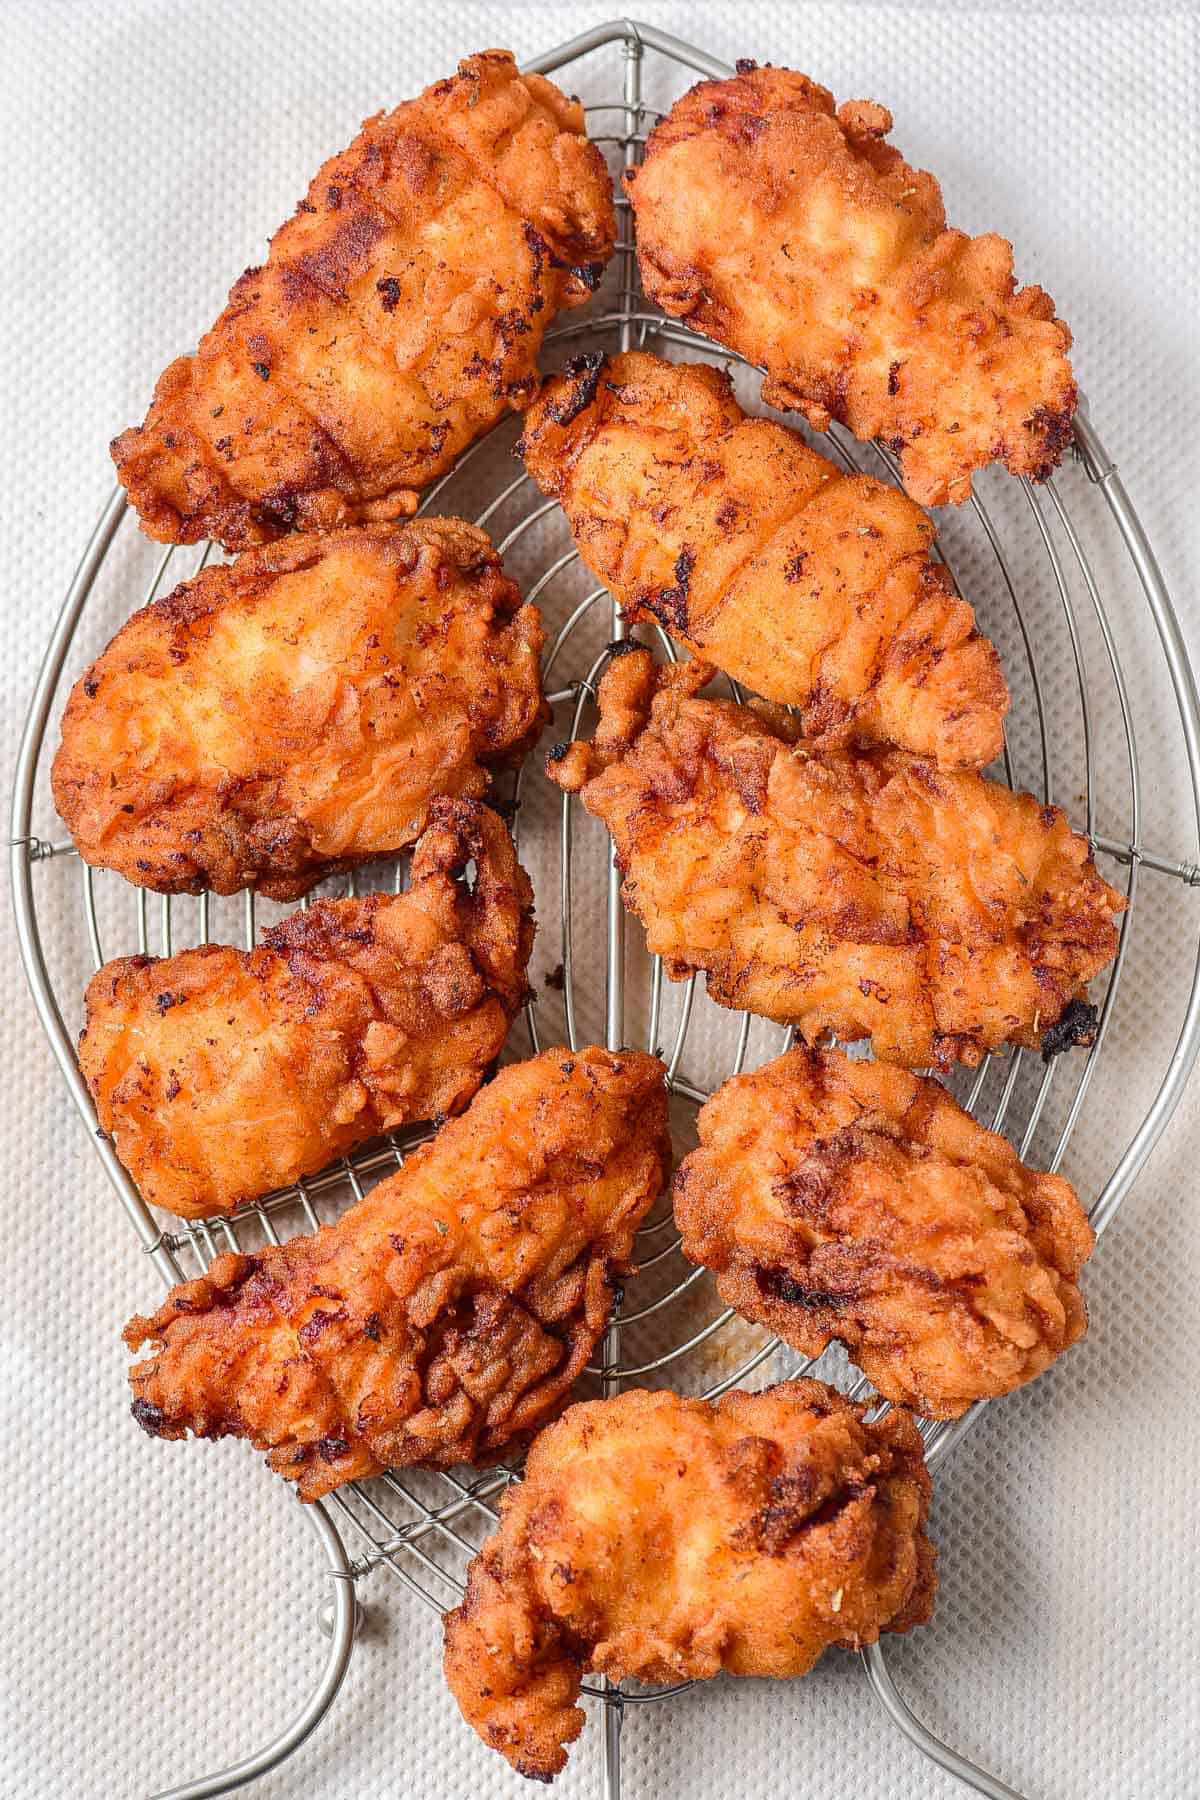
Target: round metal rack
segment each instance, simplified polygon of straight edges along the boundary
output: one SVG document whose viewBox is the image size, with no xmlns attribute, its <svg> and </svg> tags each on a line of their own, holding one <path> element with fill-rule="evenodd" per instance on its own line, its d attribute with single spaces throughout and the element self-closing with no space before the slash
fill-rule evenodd
<svg viewBox="0 0 1200 1800">
<path fill-rule="evenodd" d="M 941 520 L 940 553 L 1005 657 L 1015 702 L 999 777 L 1066 805 L 1127 897 L 1117 960 L 1097 989 L 1099 1028 L 1093 1048 L 1046 1061 L 1019 1051 L 951 1081 L 964 1105 L 1043 1167 L 1058 1169 L 1097 1108 L 1103 1063 L 1138 1022 L 1121 978 L 1141 923 L 1140 875 L 1171 883 L 1185 909 L 1200 878 L 1200 703 L 1171 603 L 1134 509 L 1085 409 L 1079 411 L 1072 463 L 1041 489 L 989 473 L 968 507 Z M 167 1285 L 199 1272 L 223 1249 L 248 1249 L 318 1226 L 396 1167 L 420 1133 L 395 1135 L 227 1219 L 163 1224 L 142 1201 L 96 1124 L 74 1051 L 82 988 L 91 969 L 112 954 L 163 953 L 208 940 L 254 943 L 260 927 L 281 912 L 245 894 L 235 900 L 154 898 L 80 862 L 72 845 L 35 830 L 51 813 L 46 761 L 65 688 L 131 609 L 192 574 L 216 552 L 152 549 L 117 491 L 105 509 L 71 586 L 48 647 L 19 757 L 12 816 L 12 865 L 19 943 L 43 1025 L 93 1145 L 150 1262 Z M 664 1054 L 681 1148 L 698 1106 L 724 1077 L 776 1055 L 789 1040 L 777 1027 L 715 1008 L 695 981 L 673 986 L 626 921 L 606 835 L 546 782 L 536 754 L 506 794 L 521 854 L 534 880 L 539 916 L 534 991 L 506 1054 L 517 1058 L 551 1042 L 637 1044 Z M 381 1569 L 438 1612 L 460 1599 L 466 1564 L 496 1521 L 495 1505 L 513 1470 L 400 1471 L 338 1491 L 309 1509 L 330 1586 L 319 1619 L 331 1642 L 319 1684 L 295 1719 L 269 1745 L 219 1773 L 171 1789 L 172 1800 L 226 1793 L 284 1761 L 323 1718 L 353 1654 L 357 1586 Z M 426 497 L 422 510 L 473 517 L 487 529 L 549 628 L 544 670 L 557 739 L 585 731 L 611 644 L 627 632 L 608 594 L 586 576 L 561 515 L 512 461 L 513 421 L 482 438 Z M 711 1278 L 682 1259 L 668 1203 L 640 1231 L 639 1269 L 584 1387 L 594 1395 L 639 1382 L 713 1397 L 740 1383 L 760 1386 L 814 1366 L 716 1303 Z M 570 66 L 584 94 L 609 92 L 614 61 L 620 68 L 620 96 L 588 105 L 589 129 L 618 169 L 638 159 L 656 113 L 646 94 L 670 103 L 685 72 L 724 76 L 724 64 L 650 27 L 622 20 L 595 29 L 527 65 L 546 74 Z M 715 347 L 648 308 L 638 286 L 626 203 L 618 201 L 623 235 L 597 301 L 560 324 L 547 343 L 561 361 L 584 339 L 614 349 L 648 346 L 670 356 L 725 362 L 753 411 L 758 382 Z M 1089 1190 L 1097 1231 L 1109 1223 L 1170 1116 L 1200 1048 L 1200 910 L 1186 914 L 1191 953 L 1173 1036 L 1156 1054 L 1114 1164 Z M 1169 855 L 1142 842 L 1148 800 L 1123 646 L 1132 619 L 1138 645 L 1164 662 L 1179 713 L 1170 771 L 1189 855 Z M 890 1717 L 926 1755 L 985 1796 L 1015 1793 L 934 1738 L 905 1705 L 879 1645 L 863 1654 L 866 1676 Z M 691 1683 L 653 1689 L 595 1681 L 586 1688 L 601 1716 L 601 1791 L 611 1800 L 621 1792 L 621 1722 L 627 1706 L 661 1703 Z M 835 429 L 820 445 L 844 464 L 896 480 L 892 457 Z M 957 1423 L 925 1427 L 928 1458 L 935 1470 L 980 1415 L 979 1405 Z M 403 859 L 327 885 L 327 893 L 404 886 Z M 838 1352 L 818 1358 L 817 1372 L 859 1396 L 872 1390 Z M 80 891 L 73 925 L 53 900 L 65 882 Z M 677 653 L 658 630 L 650 638 L 665 659 Z"/>
</svg>

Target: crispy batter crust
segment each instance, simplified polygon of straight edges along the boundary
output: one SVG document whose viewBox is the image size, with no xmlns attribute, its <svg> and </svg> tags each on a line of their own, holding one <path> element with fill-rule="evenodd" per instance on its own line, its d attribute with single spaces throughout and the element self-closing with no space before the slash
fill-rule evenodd
<svg viewBox="0 0 1200 1800">
<path fill-rule="evenodd" d="M 232 892 L 248 885 L 277 900 L 295 899 L 326 873 L 405 847 L 423 831 L 433 796 L 482 797 L 492 766 L 521 754 L 536 737 L 546 716 L 538 664 L 544 635 L 536 607 L 524 604 L 485 533 L 459 520 L 428 519 L 286 540 L 206 571 L 132 617 L 71 692 L 52 776 L 56 804 L 86 860 L 160 892 Z"/>
<path fill-rule="evenodd" d="M 152 1436 L 247 1437 L 307 1500 L 391 1466 L 490 1460 L 528 1436 L 557 1408 L 608 1325 L 614 1276 L 627 1272 L 637 1227 L 663 1186 L 670 1159 L 662 1065 L 653 1056 L 555 1050 L 500 1072 L 468 1109 L 331 1227 L 253 1255 L 222 1255 L 203 1278 L 178 1286 L 152 1318 L 134 1318 L 124 1334 L 131 1349 L 152 1348 L 131 1371 L 135 1418 Z"/>
<path fill-rule="evenodd" d="M 704 969 L 712 999 L 795 1026 L 810 1043 L 830 1032 L 845 1042 L 870 1036 L 877 1056 L 912 1067 L 972 1063 L 1007 1042 L 1055 1051 L 1092 1038 L 1096 1015 L 1086 1002 L 1087 985 L 1115 956 L 1122 897 L 1098 876 L 1086 839 L 1073 833 L 1063 812 L 965 771 L 948 772 L 899 751 L 821 751 L 789 742 L 746 708 L 695 696 L 712 671 L 697 662 L 657 672 L 643 649 L 613 661 L 600 686 L 600 722 L 594 744 L 574 743 L 548 761 L 548 775 L 609 827 L 625 879 L 623 893 L 674 980 Z"/>
<path fill-rule="evenodd" d="M 1077 392 L 1067 355 L 1072 336 L 1041 287 L 1015 288 L 1011 243 L 993 233 L 973 239 L 946 226 L 939 185 L 931 174 L 913 169 L 885 139 L 893 118 L 872 101 L 848 101 L 836 110 L 831 93 L 796 72 L 744 63 L 731 80 L 702 82 L 680 99 L 649 137 L 645 164 L 625 177 L 635 213 L 642 282 L 652 301 L 765 369 L 764 399 L 799 411 L 819 430 L 838 419 L 862 438 L 881 438 L 899 455 L 906 488 L 924 506 L 967 500 L 973 472 L 998 459 L 1017 475 L 1045 479 L 1070 443 Z"/>
<path fill-rule="evenodd" d="M 139 956 L 108 962 L 90 982 L 78 1055 L 104 1129 L 147 1200 L 184 1217 L 222 1212 L 320 1169 L 355 1145 L 387 1129 L 457 1111 L 471 1098 L 501 1048 L 524 993 L 533 935 L 531 890 L 501 819 L 473 802 L 438 800 L 413 857 L 409 891 L 319 904 L 269 930 L 252 954 L 212 944 L 161 959 Z M 477 869 L 472 891 L 461 874 L 472 859 Z"/>
<path fill-rule="evenodd" d="M 1086 1330 L 1086 1313 L 1077 1280 L 1095 1239 L 1075 1192 L 1066 1179 L 1027 1168 L 1007 1141 L 976 1124 L 939 1083 L 887 1065 L 799 1047 L 753 1073 L 728 1080 L 699 1112 L 699 1145 L 677 1170 L 672 1198 L 686 1256 L 717 1271 L 720 1298 L 812 1357 L 839 1338 L 882 1395 L 932 1417 L 954 1418 L 977 1400 L 1004 1394 L 1039 1375 Z"/>
<path fill-rule="evenodd" d="M 585 1718 L 577 1703 L 584 1671 L 661 1683 L 730 1674 L 783 1677 L 805 1674 L 829 1646 L 855 1648 L 929 1620 L 936 1587 L 933 1550 L 925 1531 L 931 1492 L 919 1435 L 909 1416 L 895 1412 L 875 1423 L 823 1382 L 790 1382 L 757 1394 L 731 1391 L 714 1404 L 635 1389 L 614 1398 L 575 1406 L 536 1440 L 522 1480 L 501 1501 L 501 1525 L 471 1566 L 464 1604 L 446 1617 L 446 1678 L 469 1724 L 523 1775 L 548 1781 L 560 1770 Z"/>
<path fill-rule="evenodd" d="M 270 540 L 294 529 L 319 530 L 411 514 L 420 491 L 445 471 L 478 433 L 532 396 L 542 335 L 558 311 L 586 301 L 614 245 L 615 225 L 610 179 L 600 152 L 585 138 L 582 108 L 539 75 L 520 76 L 510 52 L 492 50 L 465 59 L 454 77 L 433 84 L 419 98 L 369 120 L 349 148 L 323 165 L 292 219 L 274 235 L 266 265 L 245 271 L 195 355 L 175 360 L 160 378 L 145 424 L 126 431 L 111 446 L 119 475 L 150 537 L 179 543 L 213 536 L 232 549 Z"/>
<path fill-rule="evenodd" d="M 805 735 L 813 741 L 893 743 L 949 766 L 983 767 L 1000 753 L 1009 698 L 998 655 L 930 555 L 935 526 L 905 494 L 865 475 L 847 476 L 785 427 L 741 414 L 727 374 L 705 365 L 676 365 L 633 351 L 612 359 L 581 358 L 547 383 L 527 415 L 520 450 L 541 490 L 561 501 L 583 559 L 616 597 L 630 620 L 655 619 L 676 639 L 767 699 L 803 708 Z"/>
</svg>

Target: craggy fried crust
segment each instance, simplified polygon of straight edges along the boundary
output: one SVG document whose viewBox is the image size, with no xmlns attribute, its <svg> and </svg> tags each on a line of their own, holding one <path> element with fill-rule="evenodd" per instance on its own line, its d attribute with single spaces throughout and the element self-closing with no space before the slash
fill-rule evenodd
<svg viewBox="0 0 1200 1800">
<path fill-rule="evenodd" d="M 848 101 L 835 111 L 831 93 L 794 71 L 744 64 L 730 80 L 702 82 L 680 99 L 649 137 L 645 164 L 625 177 L 635 211 L 641 279 L 650 300 L 765 369 L 764 398 L 780 408 L 795 408 L 820 430 L 839 419 L 861 438 L 883 438 L 899 456 L 907 490 L 922 505 L 961 503 L 970 496 L 972 472 L 1001 459 L 1013 473 L 1043 480 L 1058 463 L 1071 435 L 1077 392 L 1067 355 L 1072 336 L 1041 287 L 1015 288 L 1011 244 L 993 233 L 973 239 L 946 226 L 940 189 L 932 174 L 912 169 L 885 140 L 892 115 L 873 101 Z"/>
<path fill-rule="evenodd" d="M 488 790 L 488 767 L 521 754 L 536 737 L 546 716 L 538 662 L 544 636 L 537 608 L 523 603 L 485 532 L 456 519 L 426 519 L 288 540 L 205 571 L 133 617 L 76 685 L 68 702 L 52 778 L 56 803 L 86 861 L 163 892 L 233 891 L 249 885 L 277 901 L 296 898 L 325 874 L 410 845 L 424 827 L 433 795 L 480 797 Z"/>
<path fill-rule="evenodd" d="M 965 771 L 948 772 L 899 751 L 819 751 L 787 741 L 746 708 L 694 695 L 713 672 L 697 662 L 657 671 L 645 649 L 614 660 L 602 680 L 596 742 L 555 746 L 547 772 L 608 826 L 625 879 L 623 893 L 673 980 L 703 968 L 713 1000 L 795 1026 L 809 1043 L 830 1032 L 844 1041 L 872 1037 L 876 1055 L 911 1067 L 972 1063 L 1007 1042 L 1055 1051 L 1093 1039 L 1096 1010 L 1086 1004 L 1087 985 L 1115 956 L 1121 897 L 1097 874 L 1086 839 L 1073 833 L 1063 812 Z"/>
<path fill-rule="evenodd" d="M 470 1567 L 465 1602 L 446 1618 L 445 1676 L 469 1724 L 523 1775 L 548 1782 L 560 1769 L 585 1720 L 577 1703 L 584 1671 L 657 1682 L 710 1678 L 723 1670 L 736 1675 L 787 1677 L 805 1674 L 829 1646 L 855 1648 L 928 1621 L 936 1588 L 933 1549 L 925 1532 L 931 1490 L 919 1435 L 907 1414 L 895 1412 L 875 1423 L 823 1382 L 785 1383 L 758 1394 L 730 1391 L 715 1404 L 642 1389 L 572 1408 L 533 1444 L 522 1480 L 501 1501 L 501 1526 Z"/>
<path fill-rule="evenodd" d="M 273 238 L 266 265 L 245 271 L 195 355 L 173 361 L 159 380 L 145 425 L 127 430 L 111 446 L 118 473 L 150 537 L 179 543 L 213 536 L 232 549 L 269 540 L 293 529 L 319 530 L 401 516 L 480 432 L 533 395 L 541 337 L 557 312 L 586 300 L 614 246 L 615 224 L 610 178 L 600 152 L 585 139 L 582 108 L 539 75 L 520 75 L 509 51 L 488 51 L 462 61 L 457 76 L 433 84 L 419 98 L 369 120 L 349 148 L 323 165 L 294 216 Z"/>
<path fill-rule="evenodd" d="M 491 1460 L 530 1434 L 557 1408 L 605 1330 L 611 1314 L 613 1278 L 628 1271 L 636 1230 L 663 1186 L 670 1158 L 662 1064 L 653 1056 L 554 1050 L 500 1072 L 467 1109 L 331 1227 L 253 1255 L 222 1255 L 204 1277 L 176 1288 L 153 1318 L 135 1318 L 124 1335 L 132 1350 L 152 1345 L 151 1356 L 131 1370 L 135 1419 L 153 1436 L 247 1437 L 307 1500 L 391 1466 Z"/>
<path fill-rule="evenodd" d="M 512 1018 L 526 991 L 526 969 L 533 937 L 531 890 L 503 821 L 478 803 L 439 799 L 414 853 L 408 892 L 321 903 L 269 930 L 252 954 L 210 944 L 163 959 L 138 956 L 106 963 L 89 984 L 79 1057 L 103 1127 L 147 1200 L 183 1216 L 217 1214 L 318 1170 L 342 1153 L 387 1129 L 457 1111 L 469 1101 L 504 1043 Z M 472 891 L 461 875 L 471 859 L 477 867 Z"/>
<path fill-rule="evenodd" d="M 977 631 L 971 607 L 955 596 L 942 568 L 930 560 L 935 526 L 904 493 L 862 474 L 846 476 L 789 429 L 741 414 L 727 374 L 705 365 L 672 365 L 644 352 L 611 358 L 584 356 L 548 382 L 527 415 L 520 450 L 539 487 L 562 503 L 584 561 L 619 600 L 629 620 L 654 619 L 681 642 L 763 697 L 803 708 L 805 734 L 811 741 L 893 743 L 951 766 L 981 767 L 1000 754 L 1009 696 L 996 651 Z"/>
<path fill-rule="evenodd" d="M 699 1112 L 699 1148 L 682 1161 L 674 1183 L 674 1209 L 686 1256 L 716 1271 L 721 1299 L 812 1357 L 837 1337 L 884 1396 L 935 1418 L 956 1418 L 977 1400 L 1006 1393 L 1039 1375 L 1086 1330 L 1086 1313 L 1077 1280 L 1095 1239 L 1074 1190 L 1064 1178 L 1026 1168 L 1007 1141 L 976 1124 L 939 1083 L 887 1065 L 800 1047 L 752 1073 L 727 1081 Z"/>
</svg>

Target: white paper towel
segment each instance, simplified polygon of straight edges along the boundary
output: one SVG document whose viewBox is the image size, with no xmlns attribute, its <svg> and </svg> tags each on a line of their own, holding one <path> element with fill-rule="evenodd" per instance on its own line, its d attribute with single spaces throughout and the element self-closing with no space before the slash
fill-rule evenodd
<svg viewBox="0 0 1200 1800">
<path fill-rule="evenodd" d="M 527 57 L 602 19 L 603 8 L 188 0 L 7 0 L 0 99 L 8 171 L 2 287 L 6 427 L 0 437 L 0 591 L 10 648 L 3 694 L 6 768 L 58 601 L 112 480 L 104 444 L 142 412 L 155 374 L 204 327 L 326 155 L 349 140 L 363 115 L 411 93 L 474 48 L 503 43 Z M 28 1000 L 5 914 L 0 1016 L 8 1138 L 5 1301 L 0 1313 L 4 1470 L 1 1794 L 16 1796 L 134 1795 L 222 1764 L 267 1738 L 308 1692 L 321 1664 L 318 1557 L 299 1510 L 243 1448 L 151 1445 L 129 1425 L 119 1325 L 157 1290 L 66 1099 Z M 936 1514 L 943 1588 L 936 1623 L 891 1651 L 902 1689 L 935 1730 L 1038 1800 L 1189 1796 L 1197 1792 L 1197 1504 L 1187 1407 L 1200 1373 L 1192 1296 L 1200 1276 L 1194 1185 L 1197 1107 L 1191 1095 L 1100 1251 L 1089 1280 L 1090 1337 L 1035 1388 L 994 1407 L 939 1478 Z M 1047 284 L 1077 333 L 1077 368 L 1195 638 L 1200 532 L 1196 511 L 1197 14 L 1194 7 L 909 6 L 643 3 L 638 14 L 713 50 L 801 66 L 843 96 L 875 95 L 892 106 L 903 151 L 941 176 L 953 222 L 1014 237 L 1020 274 Z M 632 1800 L 661 1795 L 849 1794 L 875 1800 L 957 1792 L 885 1724 L 851 1659 L 831 1657 L 803 1684 L 720 1683 L 626 1718 L 625 1793 Z M 369 1623 L 331 1718 L 259 1794 L 447 1800 L 525 1791 L 464 1727 L 440 1682 L 438 1622 L 379 1573 L 365 1587 Z M 1164 1044 L 1200 924 L 1200 895 L 1148 874 L 1116 1032 L 1131 1088 Z M 1145 618 L 1132 609 L 1121 625 L 1150 775 L 1180 768 L 1172 704 Z M 1067 1168 L 1092 1193 L 1121 1145 L 1120 1093 L 1090 1111 Z M 1183 796 L 1158 779 L 1149 798 L 1162 849 L 1191 857 Z M 598 1733 L 592 1725 L 560 1786 L 566 1796 L 598 1791 Z M 34 828 L 53 829 L 44 791 Z"/>
</svg>

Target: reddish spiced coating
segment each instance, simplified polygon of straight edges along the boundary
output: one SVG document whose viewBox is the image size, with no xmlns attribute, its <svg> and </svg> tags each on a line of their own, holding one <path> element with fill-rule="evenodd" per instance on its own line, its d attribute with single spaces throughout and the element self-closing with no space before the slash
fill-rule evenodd
<svg viewBox="0 0 1200 1800">
<path fill-rule="evenodd" d="M 615 223 L 610 177 L 600 152 L 585 137 L 583 108 L 540 75 L 520 75 L 510 51 L 492 50 L 465 59 L 455 74 L 392 111 L 369 119 L 349 147 L 323 164 L 293 217 L 274 235 L 265 265 L 246 270 L 196 352 L 170 363 L 158 382 L 145 423 L 122 433 L 111 446 L 118 473 L 150 537 L 174 543 L 212 537 L 236 549 L 295 531 L 325 530 L 403 516 L 478 434 L 533 396 L 541 339 L 559 310 L 587 300 L 614 245 Z"/>
<path fill-rule="evenodd" d="M 648 652 L 637 649 L 614 660 L 602 680 L 596 740 L 571 744 L 547 765 L 550 777 L 608 826 L 624 876 L 624 896 L 674 980 L 703 969 L 711 998 L 797 1027 L 805 1040 L 871 1038 L 877 1056 L 912 1067 L 970 1063 L 1008 1042 L 1051 1051 L 1091 1040 L 1096 1025 L 1086 986 L 1115 957 L 1122 898 L 1097 874 L 1087 840 L 1073 832 L 1063 812 L 969 772 L 944 770 L 900 751 L 826 750 L 789 739 L 746 707 L 698 696 L 713 671 L 698 662 L 657 671 Z"/>
<path fill-rule="evenodd" d="M 699 1147 L 683 1160 L 674 1180 L 674 1209 L 686 1256 L 715 1270 L 720 1298 L 812 1357 L 837 1337 L 884 1396 L 932 1417 L 956 1418 L 977 1400 L 1003 1394 L 1033 1379 L 1085 1333 L 1087 1316 L 1077 1280 L 1095 1239 L 1074 1189 L 1063 1177 L 1029 1169 L 1006 1140 L 975 1123 L 940 1083 L 885 1064 L 799 1047 L 764 1067 L 726 1082 L 699 1112 Z"/>
<path fill-rule="evenodd" d="M 131 1372 L 135 1418 L 152 1436 L 246 1437 L 308 1501 L 349 1480 L 413 1462 L 442 1467 L 494 1458 L 524 1440 L 557 1410 L 609 1325 L 615 1277 L 628 1272 L 637 1228 L 661 1191 L 671 1160 L 663 1066 L 653 1056 L 555 1049 L 500 1071 L 465 1112 L 407 1158 L 403 1168 L 320 1232 L 249 1256 L 222 1255 L 202 1278 L 177 1287 L 152 1317 L 133 1319 L 125 1334 L 131 1348 L 151 1351 Z"/>
<path fill-rule="evenodd" d="M 494 767 L 518 758 L 539 733 L 545 715 L 539 661 L 544 636 L 537 608 L 523 603 L 485 532 L 460 520 L 432 518 L 285 540 L 207 570 L 132 617 L 72 690 L 51 777 L 56 803 L 86 861 L 161 892 L 232 892 L 250 885 L 273 900 L 293 900 L 328 873 L 404 849 L 423 831 L 434 796 L 482 798 Z"/>
<path fill-rule="evenodd" d="M 561 502 L 583 559 L 618 599 L 628 620 L 654 620 L 680 642 L 762 697 L 802 709 L 806 737 L 828 745 L 848 741 L 898 745 L 949 766 L 982 767 L 1000 754 L 1009 695 L 995 647 L 976 630 L 974 615 L 931 557 L 935 526 L 902 491 L 865 474 L 847 475 L 780 424 L 743 415 L 726 373 L 705 365 L 673 365 L 641 351 L 613 357 L 584 356 L 547 382 L 528 414 L 520 448 L 538 485 Z"/>
<path fill-rule="evenodd" d="M 1012 244 L 994 233 L 972 238 L 947 226 L 940 188 L 932 174 L 912 168 L 886 139 L 893 117 L 876 101 L 848 101 L 836 108 L 830 92 L 793 70 L 743 64 L 729 80 L 702 82 L 681 98 L 650 135 L 644 165 L 624 178 L 635 214 L 641 278 L 649 299 L 765 370 L 763 396 L 771 405 L 798 410 L 819 430 L 837 419 L 861 438 L 881 438 L 898 454 L 906 488 L 921 505 L 961 504 L 970 497 L 974 472 L 998 460 L 1015 474 L 1043 480 L 1057 465 L 1071 438 L 1077 391 L 1067 354 L 1072 337 L 1043 288 L 1015 286 Z"/>
<path fill-rule="evenodd" d="M 441 799 L 414 853 L 407 892 L 320 903 L 267 931 L 253 953 L 211 944 L 162 959 L 139 956 L 106 963 L 89 984 L 79 1056 L 102 1125 L 147 1200 L 184 1217 L 224 1212 L 311 1173 L 380 1132 L 458 1110 L 469 1101 L 504 1042 L 523 995 L 533 936 L 531 891 L 504 823 L 485 806 Z M 477 871 L 472 889 L 462 875 L 471 860 Z"/>
<path fill-rule="evenodd" d="M 445 1675 L 468 1723 L 522 1775 L 547 1782 L 560 1770 L 585 1721 L 578 1700 L 585 1671 L 658 1683 L 732 1675 L 788 1677 L 806 1674 L 828 1647 L 860 1648 L 886 1631 L 903 1632 L 929 1620 L 936 1587 L 933 1549 L 926 1534 L 931 1488 L 918 1433 L 909 1415 L 895 1411 L 876 1423 L 826 1384 L 810 1380 L 785 1383 L 755 1395 L 734 1390 L 715 1403 L 638 1390 L 572 1408 L 533 1444 L 522 1481 L 503 1496 L 499 1528 L 470 1567 L 464 1603 L 445 1620 Z"/>
</svg>

